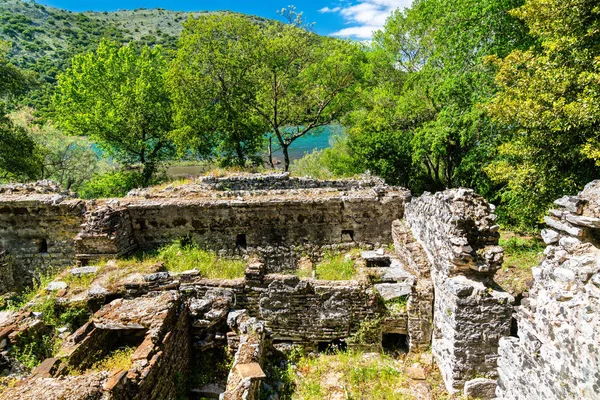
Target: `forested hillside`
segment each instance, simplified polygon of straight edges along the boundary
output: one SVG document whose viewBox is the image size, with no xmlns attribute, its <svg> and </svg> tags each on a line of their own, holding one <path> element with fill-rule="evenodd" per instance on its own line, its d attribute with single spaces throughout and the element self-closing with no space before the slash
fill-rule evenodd
<svg viewBox="0 0 600 400">
<path fill-rule="evenodd" d="M 141 9 L 110 12 L 90 12 L 78 13 L 20 0 L 0 0 L 0 39 L 12 43 L 10 54 L 11 61 L 19 67 L 36 72 L 38 84 L 23 103 L 33 106 L 43 112 L 50 102 L 50 92 L 56 81 L 57 74 L 65 70 L 74 56 L 87 51 L 95 50 L 102 38 L 110 39 L 120 43 L 135 41 L 139 46 L 160 44 L 167 49 L 175 49 L 178 38 L 183 29 L 183 24 L 190 16 L 194 17 L 206 13 L 202 12 L 183 12 L 160 9 Z M 258 17 L 248 17 L 254 19 Z"/>
</svg>

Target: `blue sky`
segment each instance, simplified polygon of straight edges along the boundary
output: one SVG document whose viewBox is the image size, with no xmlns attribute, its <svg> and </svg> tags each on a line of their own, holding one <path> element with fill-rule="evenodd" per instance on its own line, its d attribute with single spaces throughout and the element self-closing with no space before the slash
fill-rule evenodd
<svg viewBox="0 0 600 400">
<path fill-rule="evenodd" d="M 184 11 L 219 10 L 228 10 L 257 15 L 269 18 L 278 18 L 276 11 L 293 3 L 299 11 L 303 11 L 307 21 L 315 23 L 315 30 L 320 34 L 351 38 L 360 40 L 370 38 L 373 31 L 382 27 L 387 17 L 394 9 L 408 7 L 413 0 L 307 0 L 303 1 L 285 0 L 228 0 L 222 1 L 206 0 L 69 0 L 37 0 L 38 3 L 74 11 L 114 11 L 120 9 L 151 8 L 161 7 L 167 9 Z"/>
</svg>

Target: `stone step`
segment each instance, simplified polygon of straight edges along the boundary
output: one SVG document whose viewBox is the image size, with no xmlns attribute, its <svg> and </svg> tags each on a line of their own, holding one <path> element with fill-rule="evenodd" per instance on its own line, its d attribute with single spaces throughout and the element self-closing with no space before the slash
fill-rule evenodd
<svg viewBox="0 0 600 400">
<path fill-rule="evenodd" d="M 391 261 L 390 256 L 384 253 L 383 249 L 373 251 L 366 251 L 362 252 L 361 257 L 366 261 L 366 267 L 370 268 L 383 267 L 388 267 L 391 265 Z"/>
</svg>

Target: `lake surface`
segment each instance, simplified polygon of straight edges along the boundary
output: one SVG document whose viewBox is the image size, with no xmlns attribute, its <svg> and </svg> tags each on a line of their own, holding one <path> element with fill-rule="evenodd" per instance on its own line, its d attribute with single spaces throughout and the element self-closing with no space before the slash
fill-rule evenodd
<svg viewBox="0 0 600 400">
<path fill-rule="evenodd" d="M 333 125 L 324 128 L 315 133 L 304 136 L 294 141 L 288 150 L 291 161 L 299 159 L 316 150 L 321 150 L 331 146 L 332 138 L 336 136 L 343 135 L 343 128 L 338 125 Z M 204 173 L 205 167 L 193 165 L 174 165 L 167 168 L 167 175 L 173 178 L 198 176 Z M 284 157 L 275 138 L 273 139 L 273 153 L 274 161 L 278 159 L 281 163 L 275 167 L 283 167 L 283 163 Z M 264 157 L 266 158 L 266 148 Z"/>
<path fill-rule="evenodd" d="M 301 158 L 315 150 L 321 150 L 331 146 L 331 140 L 333 136 L 339 135 L 343 134 L 343 128 L 338 125 L 333 125 L 331 126 L 325 127 L 315 134 L 310 134 L 302 137 L 294 141 L 288 150 L 290 158 L 293 161 Z M 283 162 L 283 154 L 280 149 L 273 152 L 275 158 Z M 279 146 L 274 137 L 273 144 L 274 149 L 278 149 Z"/>
</svg>

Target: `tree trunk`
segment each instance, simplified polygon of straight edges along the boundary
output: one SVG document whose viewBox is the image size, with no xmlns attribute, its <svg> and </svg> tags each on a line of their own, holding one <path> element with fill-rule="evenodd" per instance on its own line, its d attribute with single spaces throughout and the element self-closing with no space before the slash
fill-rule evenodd
<svg viewBox="0 0 600 400">
<path fill-rule="evenodd" d="M 237 164 L 238 164 L 239 167 L 244 167 L 245 165 L 245 158 L 243 150 L 241 144 L 238 142 L 236 142 L 236 152 L 238 160 Z"/>
<path fill-rule="evenodd" d="M 142 165 L 142 185 L 145 189 L 150 183 L 156 169 L 155 165 L 152 163 L 147 163 Z"/>
<path fill-rule="evenodd" d="M 290 161 L 288 150 L 289 145 L 285 144 L 287 145 L 282 145 L 282 150 L 284 157 L 284 171 L 287 172 L 289 171 Z"/>
<path fill-rule="evenodd" d="M 268 151 L 268 162 L 271 168 L 274 169 L 275 169 L 274 162 L 273 164 L 272 146 L 272 138 L 273 137 L 269 136 Z"/>
</svg>

